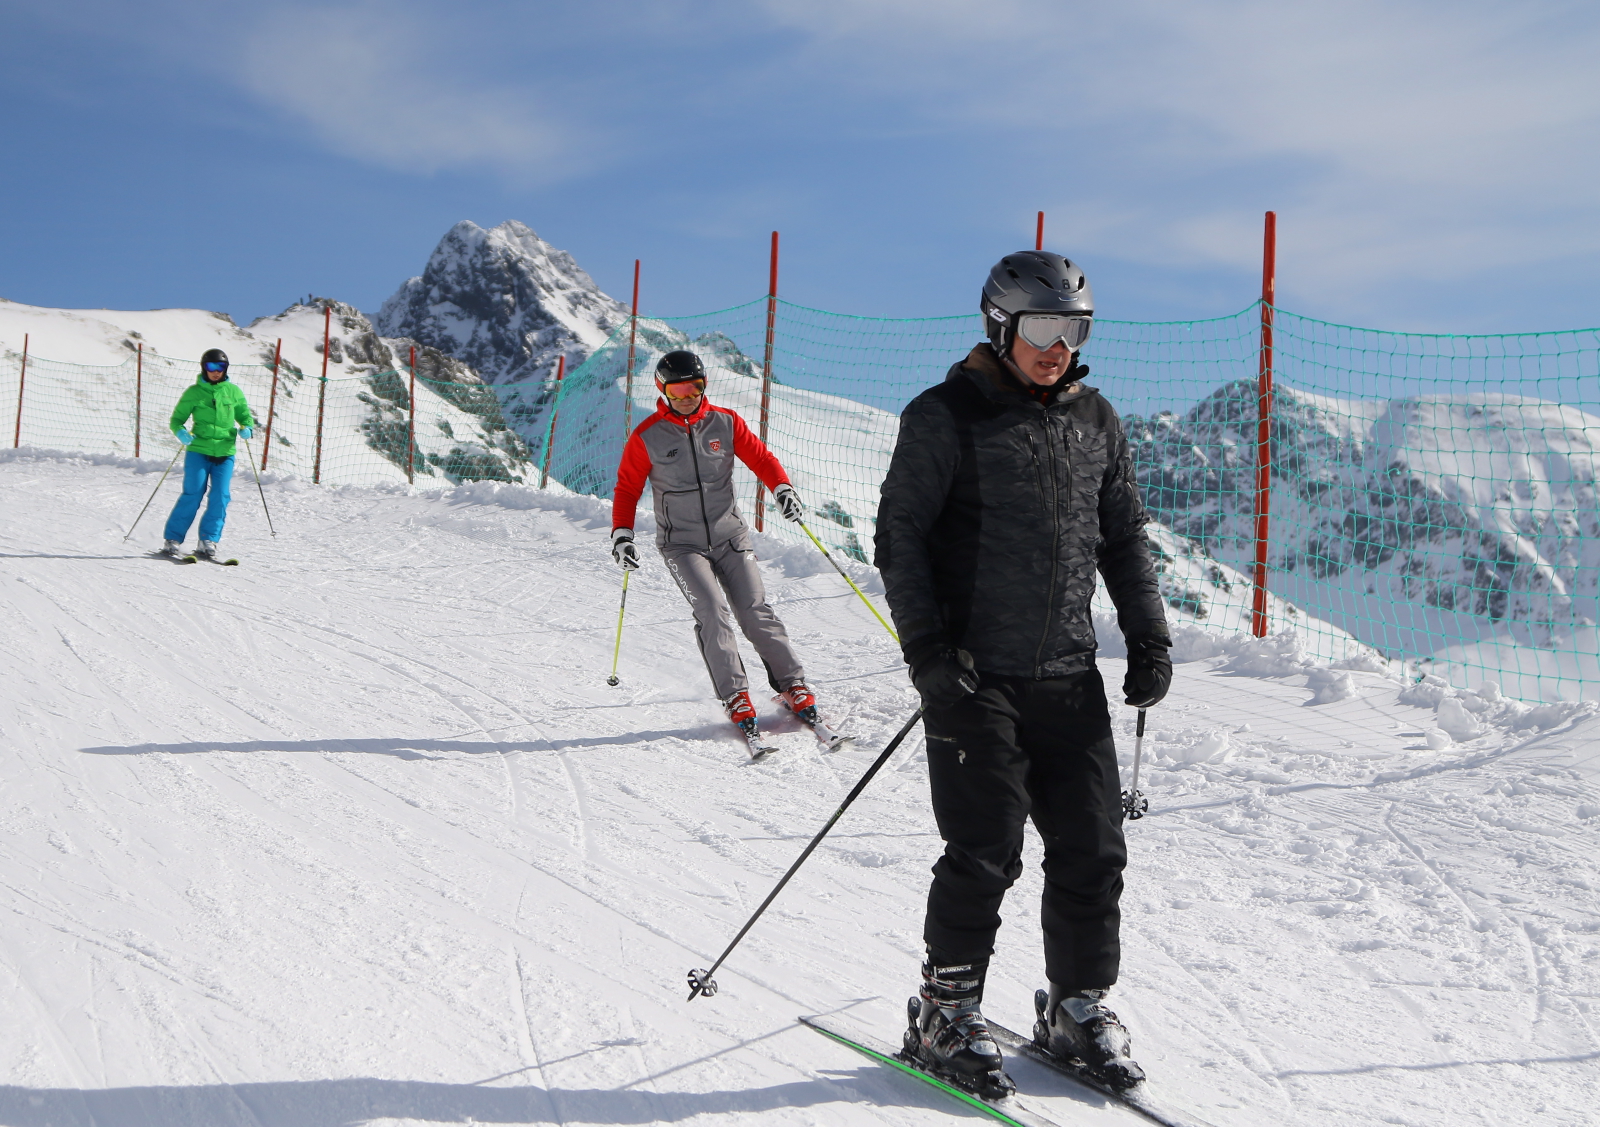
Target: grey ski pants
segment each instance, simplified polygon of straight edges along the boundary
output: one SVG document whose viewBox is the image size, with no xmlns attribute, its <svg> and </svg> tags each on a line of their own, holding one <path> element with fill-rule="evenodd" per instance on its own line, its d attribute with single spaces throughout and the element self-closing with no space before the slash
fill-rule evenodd
<svg viewBox="0 0 1600 1127">
<path fill-rule="evenodd" d="M 761 657 L 774 692 L 804 679 L 804 671 L 790 644 L 784 626 L 767 603 L 764 586 L 747 536 L 743 534 L 709 549 L 673 546 L 660 548 L 666 566 L 691 607 L 695 621 L 696 638 L 718 699 L 723 701 L 750 686 L 729 617 L 730 610 L 739 627 Z"/>
</svg>

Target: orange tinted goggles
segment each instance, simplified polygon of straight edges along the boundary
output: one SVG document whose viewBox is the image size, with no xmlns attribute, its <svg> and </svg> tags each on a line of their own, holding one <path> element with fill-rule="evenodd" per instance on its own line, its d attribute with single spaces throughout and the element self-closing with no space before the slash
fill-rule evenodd
<svg viewBox="0 0 1600 1127">
<path fill-rule="evenodd" d="M 705 379 L 695 379 L 684 381 L 676 381 L 662 385 L 663 394 L 669 399 L 680 400 L 693 399 L 703 394 L 705 386 Z"/>
</svg>

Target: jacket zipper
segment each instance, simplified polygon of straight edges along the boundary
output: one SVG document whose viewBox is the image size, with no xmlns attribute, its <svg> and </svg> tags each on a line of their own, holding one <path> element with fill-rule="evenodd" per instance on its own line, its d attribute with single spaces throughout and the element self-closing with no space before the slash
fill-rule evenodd
<svg viewBox="0 0 1600 1127">
<path fill-rule="evenodd" d="M 1061 533 L 1060 522 L 1060 492 L 1056 469 L 1056 457 L 1054 444 L 1051 438 L 1050 417 L 1047 410 L 1043 416 L 1046 441 L 1046 448 L 1050 463 L 1051 496 L 1050 504 L 1053 535 L 1052 540 L 1050 583 L 1048 592 L 1046 613 L 1035 662 L 1035 678 L 1042 676 L 1042 654 L 1051 632 L 1058 571 Z M 1069 454 L 1067 460 L 1067 474 L 1069 490 L 1071 469 Z M 1031 447 L 1033 442 L 1031 427 L 1029 433 Z M 1036 451 L 1034 456 L 1037 467 L 1038 460 Z"/>
<path fill-rule="evenodd" d="M 706 506 L 704 492 L 704 485 L 699 466 L 697 451 L 695 445 L 696 440 L 693 423 L 684 423 L 691 451 L 691 457 L 694 463 L 697 487 L 708 550 L 712 545 L 709 518 Z"/>
</svg>

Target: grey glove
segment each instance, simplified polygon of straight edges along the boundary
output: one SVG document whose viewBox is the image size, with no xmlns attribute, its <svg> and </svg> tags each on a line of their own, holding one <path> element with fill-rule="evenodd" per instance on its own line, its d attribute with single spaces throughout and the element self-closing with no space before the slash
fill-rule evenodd
<svg viewBox="0 0 1600 1127">
<path fill-rule="evenodd" d="M 797 522 L 801 520 L 804 514 L 804 507 L 796 492 L 791 485 L 785 483 L 777 487 L 773 493 L 773 498 L 783 517 L 792 522 Z"/>
<path fill-rule="evenodd" d="M 632 528 L 615 528 L 612 533 L 612 555 L 615 562 L 625 571 L 637 570 L 641 565 L 641 560 L 634 542 L 634 536 Z"/>
</svg>

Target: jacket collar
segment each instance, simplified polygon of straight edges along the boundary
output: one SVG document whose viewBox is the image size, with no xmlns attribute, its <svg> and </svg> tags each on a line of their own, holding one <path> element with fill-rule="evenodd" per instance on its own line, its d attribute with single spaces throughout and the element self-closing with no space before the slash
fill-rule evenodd
<svg viewBox="0 0 1600 1127">
<path fill-rule="evenodd" d="M 1039 404 L 1039 400 L 1024 389 L 1018 376 L 1000 359 L 989 342 L 983 342 L 973 348 L 965 359 L 952 367 L 946 377 L 947 382 L 963 378 L 968 380 L 991 401 L 1009 406 Z M 1098 390 L 1082 383 L 1082 376 L 1087 374 L 1088 367 L 1077 362 L 1075 357 L 1073 366 L 1059 384 L 1048 406 L 1067 404 L 1094 393 Z"/>
<path fill-rule="evenodd" d="M 657 412 L 659 416 L 686 428 L 703 420 L 712 411 L 708 396 L 703 395 L 700 405 L 692 415 L 683 416 L 674 411 L 664 397 L 658 397 Z"/>
</svg>

